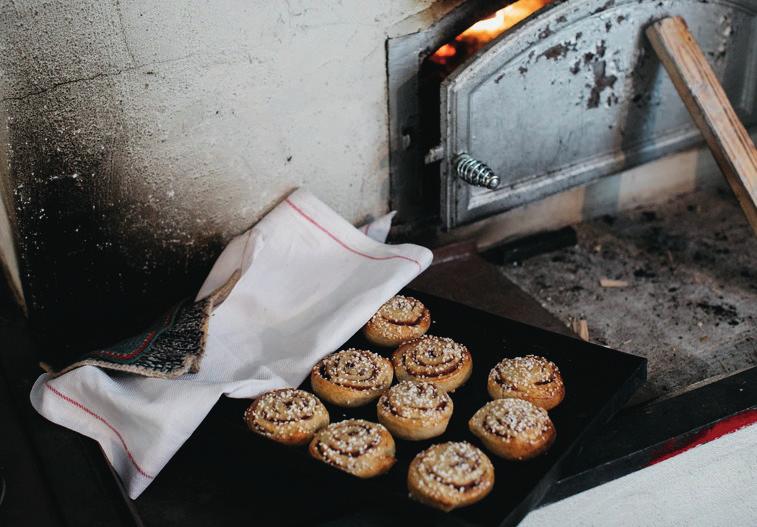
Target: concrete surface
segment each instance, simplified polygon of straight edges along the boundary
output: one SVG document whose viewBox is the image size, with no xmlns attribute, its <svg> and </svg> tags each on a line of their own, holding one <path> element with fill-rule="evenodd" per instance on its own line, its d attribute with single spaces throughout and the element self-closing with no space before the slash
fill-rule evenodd
<svg viewBox="0 0 757 527">
<path fill-rule="evenodd" d="M 656 397 L 710 377 L 730 373 L 757 363 L 757 241 L 730 191 L 722 187 L 718 190 L 700 191 L 657 206 L 601 218 L 577 226 L 578 246 L 541 255 L 502 269 L 504 275 L 540 301 L 545 308 L 567 323 L 572 318 L 587 319 L 591 341 L 649 358 L 649 381 L 634 397 L 636 402 Z M 628 282 L 628 287 L 602 288 L 599 281 L 604 277 Z"/>
</svg>

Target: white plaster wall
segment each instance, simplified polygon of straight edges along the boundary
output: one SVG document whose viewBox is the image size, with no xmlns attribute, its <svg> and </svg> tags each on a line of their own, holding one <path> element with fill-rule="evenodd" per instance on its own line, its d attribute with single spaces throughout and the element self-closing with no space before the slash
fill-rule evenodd
<svg viewBox="0 0 757 527">
<path fill-rule="evenodd" d="M 8 209 L 12 210 L 13 204 L 10 198 L 7 180 L 0 180 L 0 263 L 8 288 L 13 295 L 15 300 L 22 310 L 26 310 L 25 300 L 24 300 L 13 233 L 13 225 Z M 0 109 L 0 144 L 7 143 L 7 127 L 4 116 Z M 6 150 L 0 147 L 0 175 L 4 166 L 7 171 L 8 162 Z"/>
<path fill-rule="evenodd" d="M 0 147 L 8 161 L 0 169 L 14 230 L 24 288 L 31 308 L 75 310 L 78 304 L 109 305 L 120 301 L 139 302 L 171 285 L 170 297 L 193 286 L 228 238 L 247 228 L 294 187 L 306 187 L 354 223 L 387 212 L 389 195 L 385 40 L 391 34 L 416 30 L 448 11 L 460 0 L 215 0 L 167 1 L 135 0 L 0 0 L 0 115 L 7 115 L 8 138 Z"/>
<path fill-rule="evenodd" d="M 139 193 L 145 200 L 131 207 L 162 206 L 166 225 L 191 222 L 199 211 L 211 217 L 211 228 L 237 232 L 250 223 L 288 189 L 304 185 L 349 218 L 355 221 L 387 211 L 388 193 L 385 41 L 391 27 L 431 6 L 433 0 L 264 1 L 234 0 L 164 2 L 117 0 L 36 1 L 16 0 L 2 3 L 0 26 L 1 59 L 0 96 L 7 104 L 18 98 L 44 98 L 57 91 L 72 94 L 67 101 L 74 110 L 85 100 L 118 107 L 119 142 L 113 154 L 118 163 L 118 183 Z M 66 110 L 51 103 L 50 111 Z"/>
</svg>

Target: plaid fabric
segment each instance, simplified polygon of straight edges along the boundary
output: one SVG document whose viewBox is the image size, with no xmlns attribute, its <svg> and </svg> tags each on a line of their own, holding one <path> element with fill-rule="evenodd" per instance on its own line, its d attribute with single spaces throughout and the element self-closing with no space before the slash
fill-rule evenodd
<svg viewBox="0 0 757 527">
<path fill-rule="evenodd" d="M 199 302 L 185 301 L 171 308 L 164 316 L 143 332 L 120 342 L 106 349 L 96 350 L 88 353 L 74 363 L 59 371 L 50 373 L 57 376 L 80 366 L 91 365 L 113 370 L 129 372 L 151 377 L 174 378 L 189 372 L 194 373 L 198 371 L 204 350 L 209 317 L 213 306 L 213 295 Z"/>
</svg>

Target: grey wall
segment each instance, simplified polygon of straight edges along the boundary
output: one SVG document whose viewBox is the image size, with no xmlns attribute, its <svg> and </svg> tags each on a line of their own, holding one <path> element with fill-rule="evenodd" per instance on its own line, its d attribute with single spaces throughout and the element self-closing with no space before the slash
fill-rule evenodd
<svg viewBox="0 0 757 527">
<path fill-rule="evenodd" d="M 33 319 L 91 325 L 134 316 L 143 320 L 197 283 L 227 238 L 247 228 L 291 189 L 303 185 L 354 222 L 388 210 L 385 38 L 394 31 L 409 31 L 429 22 L 456 2 L 425 0 L 274 1 L 224 0 L 183 2 L 68 0 L 35 1 L 15 0 L 0 3 L 0 110 L 7 115 L 7 141 L 3 141 L 2 176 L 26 298 Z"/>
</svg>

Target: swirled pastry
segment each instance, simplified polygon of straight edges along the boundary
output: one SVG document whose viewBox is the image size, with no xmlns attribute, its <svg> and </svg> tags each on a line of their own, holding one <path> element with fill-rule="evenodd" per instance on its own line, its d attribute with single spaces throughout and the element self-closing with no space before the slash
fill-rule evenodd
<svg viewBox="0 0 757 527">
<path fill-rule="evenodd" d="M 547 450 L 555 440 L 556 432 L 553 424 L 546 410 L 522 399 L 505 398 L 490 402 L 476 412 L 469 422 L 469 427 L 472 433 L 481 439 L 485 446 L 492 452 L 501 457 L 512 460 L 524 460 L 534 457 Z"/>
<path fill-rule="evenodd" d="M 379 424 L 359 419 L 351 419 L 332 424 L 318 432 L 309 445 L 309 452 L 315 458 L 343 471 L 362 478 L 370 478 L 387 472 L 395 462 L 395 444 L 391 435 L 385 427 Z"/>
<path fill-rule="evenodd" d="M 470 505 L 484 498 L 492 489 L 494 482 L 494 468 L 490 460 L 481 450 L 466 442 L 449 442 L 435 445 L 418 454 L 411 462 L 408 473 L 408 486 L 411 497 L 421 502 L 445 511 Z"/>
<path fill-rule="evenodd" d="M 335 405 L 349 407 L 362 406 L 379 397 L 391 384 L 393 377 L 393 368 L 389 360 L 375 353 L 351 348 L 331 354 L 323 359 L 314 366 L 311 372 L 311 380 L 312 388 L 318 396 Z"/>
<path fill-rule="evenodd" d="M 244 419 L 250 430 L 278 442 L 289 445 L 303 445 L 311 440 L 316 431 L 328 425 L 329 421 L 329 414 L 324 406 L 316 396 L 298 389 L 286 388 L 268 392 L 255 399 L 245 412 Z"/>
<path fill-rule="evenodd" d="M 447 392 L 453 391 L 468 380 L 472 371 L 472 358 L 468 350 L 465 346 L 447 338 L 427 335 L 404 344 L 393 353 L 392 358 L 396 375 L 399 380 L 412 380 L 430 382 Z"/>
<path fill-rule="evenodd" d="M 453 411 L 453 403 L 448 394 L 433 384 L 426 382 L 403 381 L 391 388 L 380 397 L 377 406 L 377 413 L 379 422 L 388 428 L 394 436 L 408 440 L 420 440 L 427 439 L 441 435 L 445 431 Z"/>
<path fill-rule="evenodd" d="M 364 334 L 369 341 L 378 346 L 392 347 L 421 336 L 427 332 L 431 322 L 429 310 L 417 299 L 400 295 L 396 295 L 382 306 L 364 327 Z"/>
<path fill-rule="evenodd" d="M 488 391 L 493 399 L 510 398 L 524 399 L 547 410 L 554 408 L 564 399 L 565 389 L 562 377 L 559 370 L 555 364 L 542 357 L 533 355 L 528 355 L 523 357 L 507 358 L 498 363 L 490 372 L 487 384 Z"/>
</svg>

